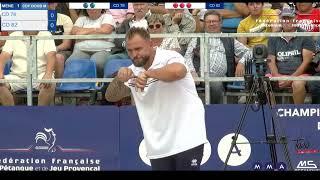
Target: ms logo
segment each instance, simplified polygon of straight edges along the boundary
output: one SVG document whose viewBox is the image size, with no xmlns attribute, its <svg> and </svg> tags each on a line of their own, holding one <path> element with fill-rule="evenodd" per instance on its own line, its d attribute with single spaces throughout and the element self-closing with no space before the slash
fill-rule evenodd
<svg viewBox="0 0 320 180">
<path fill-rule="evenodd" d="M 246 162 L 249 158 L 251 153 L 251 147 L 249 142 L 246 137 L 242 136 L 244 135 L 239 134 L 235 145 L 231 152 L 231 154 L 229 159 L 227 165 L 232 166 L 237 166 L 241 165 Z M 220 160 L 224 163 L 225 163 L 227 156 L 231 147 L 231 143 L 232 143 L 234 137 L 234 133 L 233 133 L 225 136 L 221 139 L 218 145 L 218 153 Z"/>
<path fill-rule="evenodd" d="M 48 150 L 48 152 L 55 152 L 56 150 L 56 148 L 54 147 L 56 139 L 56 135 L 53 130 L 52 128 L 48 129 L 44 128 L 44 132 L 39 132 L 37 133 L 35 138 L 36 144 L 35 149 L 40 150 Z"/>
</svg>

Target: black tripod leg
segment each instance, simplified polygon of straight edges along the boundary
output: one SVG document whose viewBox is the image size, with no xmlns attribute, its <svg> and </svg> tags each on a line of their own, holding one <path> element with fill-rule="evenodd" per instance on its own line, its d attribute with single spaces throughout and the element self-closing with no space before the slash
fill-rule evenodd
<svg viewBox="0 0 320 180">
<path fill-rule="evenodd" d="M 276 166 L 277 159 L 276 148 L 275 144 L 277 144 L 276 128 L 275 120 L 272 109 L 273 109 L 271 101 L 271 98 L 275 99 L 270 81 L 268 78 L 266 81 L 265 79 L 266 85 L 267 87 L 264 86 L 264 89 L 266 94 L 268 98 L 267 105 L 268 103 L 271 113 L 272 117 L 272 129 L 273 135 L 270 135 L 270 141 L 272 141 L 273 145 L 274 146 L 270 147 L 271 152 L 275 152 L 271 154 L 271 159 L 272 158 L 274 167 Z M 283 133 L 281 135 L 280 139 L 280 143 L 282 146 L 286 162 L 289 170 L 293 170 L 293 169 L 287 143 L 287 139 L 282 128 L 281 127 L 280 122 L 277 123 L 279 123 L 279 127 Z M 273 97 L 270 96 L 271 92 Z M 276 156 L 274 157 L 272 157 L 272 156 Z"/>
<path fill-rule="evenodd" d="M 242 114 L 239 122 L 238 123 L 237 130 L 236 128 L 235 134 L 232 138 L 231 146 L 227 155 L 227 157 L 224 164 L 224 170 L 226 170 L 229 159 L 230 159 L 231 153 L 236 144 L 237 139 L 242 127 L 245 120 L 246 115 L 249 108 L 249 103 L 251 102 L 253 95 L 253 94 L 255 90 L 258 85 L 258 82 L 255 81 L 252 86 L 250 90 L 249 96 L 245 105 L 245 108 Z"/>
</svg>

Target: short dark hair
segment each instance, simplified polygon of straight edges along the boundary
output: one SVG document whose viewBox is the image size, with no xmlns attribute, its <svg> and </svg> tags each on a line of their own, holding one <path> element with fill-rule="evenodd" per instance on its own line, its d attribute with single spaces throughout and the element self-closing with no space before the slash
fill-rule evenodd
<svg viewBox="0 0 320 180">
<path fill-rule="evenodd" d="M 246 2 L 247 7 L 249 3 L 262 3 L 263 6 L 264 2 Z"/>
<path fill-rule="evenodd" d="M 218 16 L 220 21 L 222 21 L 222 17 L 220 13 L 217 11 L 213 10 L 209 10 L 205 12 L 207 13 L 204 14 L 204 16 L 203 20 L 205 20 L 207 16 L 211 15 L 215 15 Z"/>
<path fill-rule="evenodd" d="M 150 40 L 150 34 L 145 28 L 137 27 L 133 27 L 131 28 L 130 28 L 126 34 L 125 39 L 127 42 L 130 38 L 131 40 L 136 34 L 140 35 L 143 39 L 148 40 Z"/>
<path fill-rule="evenodd" d="M 82 9 L 81 14 L 82 15 L 88 17 L 89 17 L 89 16 L 87 12 L 88 9 Z M 101 9 L 101 14 L 103 14 L 107 11 L 105 9 Z"/>
</svg>

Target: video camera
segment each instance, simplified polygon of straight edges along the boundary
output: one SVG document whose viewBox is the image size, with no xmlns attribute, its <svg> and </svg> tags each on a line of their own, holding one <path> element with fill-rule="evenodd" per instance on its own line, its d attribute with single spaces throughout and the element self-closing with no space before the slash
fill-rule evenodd
<svg viewBox="0 0 320 180">
<path fill-rule="evenodd" d="M 258 44 L 260 45 L 255 45 L 253 48 L 252 55 L 253 53 L 253 59 L 245 62 L 245 73 L 244 77 L 245 81 L 245 90 L 249 92 L 253 84 L 254 76 L 253 69 L 257 70 L 256 71 L 256 75 L 259 77 L 260 77 L 264 76 L 267 68 L 267 63 L 268 51 L 267 46 L 266 46 L 262 44 Z"/>
</svg>

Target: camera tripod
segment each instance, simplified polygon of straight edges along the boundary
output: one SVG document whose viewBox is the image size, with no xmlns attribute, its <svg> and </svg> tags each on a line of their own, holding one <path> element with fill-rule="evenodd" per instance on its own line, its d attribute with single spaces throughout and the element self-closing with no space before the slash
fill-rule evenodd
<svg viewBox="0 0 320 180">
<path fill-rule="evenodd" d="M 275 98 L 269 78 L 264 76 L 266 68 L 264 64 L 257 64 L 256 65 L 257 72 L 257 76 L 252 75 L 252 67 L 251 62 L 248 68 L 246 64 L 246 72 L 251 73 L 245 75 L 245 81 L 246 91 L 249 91 L 249 95 L 246 100 L 245 108 L 238 123 L 234 136 L 232 138 L 231 146 L 227 155 L 224 165 L 224 170 L 226 170 L 232 151 L 236 147 L 238 137 L 243 125 L 251 102 L 254 97 L 257 99 L 255 101 L 258 106 L 258 110 L 252 110 L 257 112 L 261 107 L 262 112 L 262 116 L 264 124 L 264 128 L 266 141 L 262 141 L 258 143 L 265 143 L 269 145 L 270 154 L 272 165 L 275 169 L 278 163 L 278 158 L 277 153 L 276 144 L 282 144 L 282 149 L 284 154 L 287 167 L 288 170 L 293 170 L 287 144 L 287 139 L 282 128 L 281 127 L 279 121 L 277 126 L 273 115 L 272 108 L 272 100 L 275 104 Z M 265 106 L 269 107 L 271 111 L 271 128 L 269 133 L 266 124 L 265 110 Z M 263 65 L 263 70 L 262 72 L 259 65 Z M 276 128 L 279 127 L 278 131 L 281 133 L 277 134 Z M 253 95 L 256 94 L 256 96 Z"/>
</svg>

